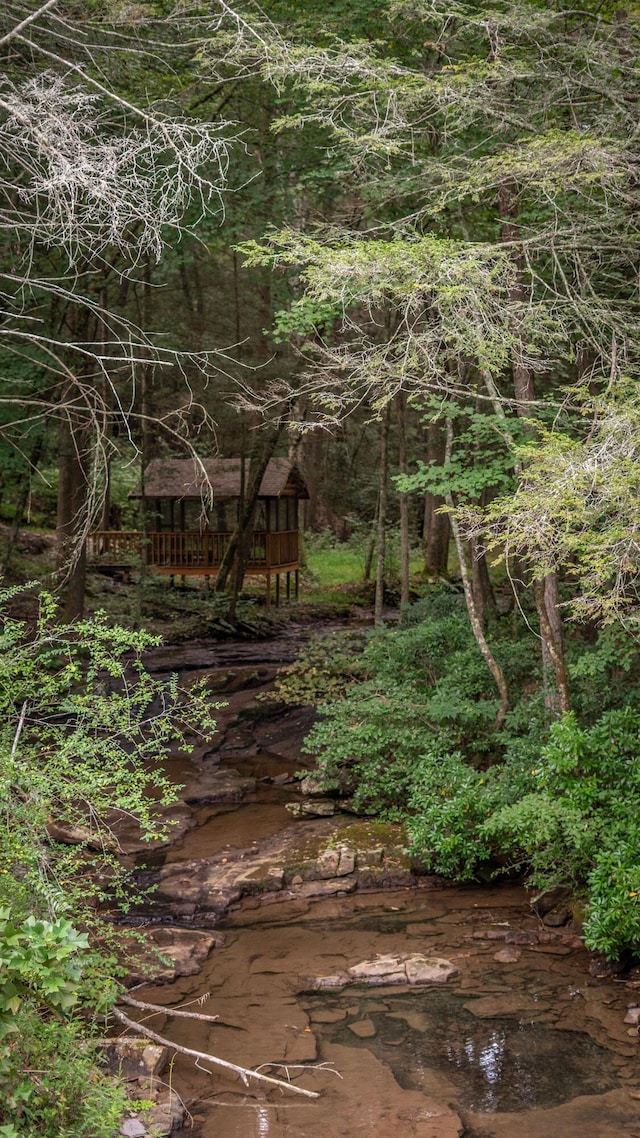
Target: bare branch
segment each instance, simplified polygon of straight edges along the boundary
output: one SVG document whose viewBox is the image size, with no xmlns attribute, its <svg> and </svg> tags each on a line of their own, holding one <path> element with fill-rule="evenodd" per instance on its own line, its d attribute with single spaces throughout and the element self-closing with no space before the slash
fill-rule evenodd
<svg viewBox="0 0 640 1138">
<path fill-rule="evenodd" d="M 247 1087 L 252 1079 L 301 1096 L 314 1099 L 319 1097 L 319 1093 L 307 1090 L 289 1082 L 273 1078 L 229 1062 L 212 1055 L 179 1045 L 131 1019 L 115 1006 L 111 1011 L 119 1021 L 135 1032 L 143 1035 L 162 1045 L 182 1054 L 211 1063 L 239 1076 Z"/>
<path fill-rule="evenodd" d="M 118 998 L 120 1002 L 144 1010 L 150 1011 L 154 1014 L 164 1014 L 173 1017 L 179 1017 L 199 1020 L 206 1022 L 215 1023 L 219 1021 L 219 1016 L 210 1016 L 205 1014 L 181 1010 L 137 1000 L 125 993 L 120 993 Z"/>
<path fill-rule="evenodd" d="M 10 31 L 0 38 L 0 48 L 11 39 L 19 35 L 25 28 L 38 19 L 58 2 L 58 0 L 49 0 L 38 9 L 29 15 Z"/>
</svg>

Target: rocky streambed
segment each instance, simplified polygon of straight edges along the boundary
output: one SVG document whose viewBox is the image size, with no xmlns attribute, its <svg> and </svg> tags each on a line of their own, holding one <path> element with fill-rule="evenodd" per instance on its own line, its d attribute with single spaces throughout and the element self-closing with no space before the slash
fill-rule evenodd
<svg viewBox="0 0 640 1138">
<path fill-rule="evenodd" d="M 296 654 L 295 639 L 257 645 L 201 645 L 151 654 L 150 667 L 205 679 L 214 697 L 226 700 L 213 746 L 169 759 L 169 773 L 182 787 L 179 805 L 164 812 L 176 821 L 171 838 L 149 851 L 124 818 L 119 821 L 123 845 L 155 892 L 136 917 L 149 946 L 139 952 L 136 997 L 170 1008 L 189 1006 L 220 1018 L 214 1023 L 156 1015 L 145 1023 L 180 1046 L 210 1053 L 320 1092 L 315 1101 L 253 1086 L 179 1054 L 162 1078 L 188 1105 L 184 1123 L 199 1138 L 339 1138 L 349 1136 L 440 1138 L 640 1137 L 639 980 L 598 976 L 560 895 L 533 909 L 524 890 L 517 886 L 456 888 L 415 871 L 400 828 L 342 814 L 318 795 L 302 794 L 294 774 L 302 764 L 299 747 L 312 719 L 309 710 L 283 710 L 258 698 L 271 686 L 277 665 Z M 166 1110 L 164 1129 L 153 1123 L 147 1133 L 166 1133 L 179 1115 Z M 150 949 L 160 947 L 161 963 Z"/>
</svg>

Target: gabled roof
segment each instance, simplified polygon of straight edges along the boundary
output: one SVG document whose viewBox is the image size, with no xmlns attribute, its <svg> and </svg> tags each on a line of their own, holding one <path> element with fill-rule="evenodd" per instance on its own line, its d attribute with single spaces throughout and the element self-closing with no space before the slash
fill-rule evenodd
<svg viewBox="0 0 640 1138">
<path fill-rule="evenodd" d="M 204 459 L 197 462 L 193 459 L 154 459 L 146 466 L 144 480 L 144 497 L 159 499 L 193 499 L 200 500 L 212 492 L 215 499 L 239 498 L 241 491 L 241 458 L 236 458 L 222 459 Z M 260 497 L 273 498 L 286 497 L 308 498 L 309 494 L 303 479 L 295 463 L 287 457 L 270 459 L 261 484 Z M 133 498 L 143 497 L 139 486 L 128 495 Z M 249 472 L 249 461 L 245 460 L 246 477 Z"/>
</svg>

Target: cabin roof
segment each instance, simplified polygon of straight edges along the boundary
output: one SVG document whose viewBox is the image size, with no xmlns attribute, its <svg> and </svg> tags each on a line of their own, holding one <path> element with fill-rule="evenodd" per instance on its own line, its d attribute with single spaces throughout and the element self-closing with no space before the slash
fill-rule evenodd
<svg viewBox="0 0 640 1138">
<path fill-rule="evenodd" d="M 139 486 L 128 495 L 133 498 L 174 499 L 193 499 L 200 500 L 211 491 L 215 499 L 232 499 L 241 497 L 241 458 L 235 458 L 194 460 L 157 458 L 152 460 L 144 471 L 144 496 Z M 306 485 L 295 463 L 288 457 L 270 459 L 261 484 L 259 496 L 265 498 L 283 497 L 309 498 Z M 248 459 L 244 464 L 247 476 L 249 467 Z"/>
</svg>

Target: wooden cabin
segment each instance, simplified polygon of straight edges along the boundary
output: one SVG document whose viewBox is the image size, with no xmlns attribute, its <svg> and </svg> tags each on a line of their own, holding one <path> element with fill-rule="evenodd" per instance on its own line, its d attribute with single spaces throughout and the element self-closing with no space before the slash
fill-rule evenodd
<svg viewBox="0 0 640 1138">
<path fill-rule="evenodd" d="M 249 465 L 239 458 L 194 460 L 169 458 L 152 460 L 145 469 L 143 483 L 129 497 L 144 500 L 146 529 L 134 531 L 114 530 L 97 531 L 89 535 L 87 553 L 89 562 L 97 567 L 127 566 L 140 559 L 154 572 L 172 577 L 203 576 L 208 582 L 216 575 L 236 524 Z M 299 550 L 298 501 L 309 497 L 305 483 L 294 462 L 287 458 L 273 458 L 269 462 L 260 487 L 246 573 L 265 576 L 267 604 L 271 604 L 271 584 L 275 577 L 275 600 L 279 603 L 281 574 L 285 577 L 286 597 L 290 598 L 292 573 L 297 597 L 299 582 Z"/>
</svg>

